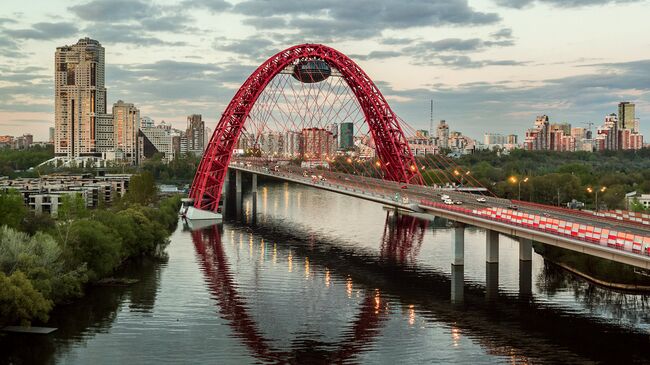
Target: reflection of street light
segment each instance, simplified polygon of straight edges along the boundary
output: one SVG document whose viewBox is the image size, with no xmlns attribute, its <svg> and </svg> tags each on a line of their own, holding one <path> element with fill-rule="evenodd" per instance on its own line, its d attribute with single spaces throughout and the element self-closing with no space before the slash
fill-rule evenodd
<svg viewBox="0 0 650 365">
<path fill-rule="evenodd" d="M 526 182 L 530 179 L 527 177 L 523 178 L 525 179 L 519 180 L 518 181 L 517 177 L 513 176 L 508 179 L 513 183 L 518 183 L 518 200 L 521 200 L 521 184 L 524 183 L 528 183 Z"/>
<path fill-rule="evenodd" d="M 598 204 L 598 193 L 601 192 L 605 192 L 607 188 L 606 186 L 602 186 L 602 187 L 595 189 L 591 187 L 589 187 L 587 188 L 587 192 L 590 193 L 590 194 L 595 192 L 595 209 L 597 213 L 599 209 Z"/>
</svg>

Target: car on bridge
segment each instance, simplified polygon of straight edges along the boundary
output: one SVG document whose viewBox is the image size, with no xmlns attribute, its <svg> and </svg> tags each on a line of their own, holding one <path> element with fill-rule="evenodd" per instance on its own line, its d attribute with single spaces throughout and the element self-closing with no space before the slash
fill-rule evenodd
<svg viewBox="0 0 650 365">
<path fill-rule="evenodd" d="M 475 200 L 480 203 L 485 203 L 487 201 L 486 198 L 482 197 L 480 197 Z"/>
</svg>

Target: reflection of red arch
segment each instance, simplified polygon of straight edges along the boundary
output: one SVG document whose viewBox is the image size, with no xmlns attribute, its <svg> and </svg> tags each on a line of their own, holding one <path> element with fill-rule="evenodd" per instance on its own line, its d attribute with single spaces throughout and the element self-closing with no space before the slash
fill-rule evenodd
<svg viewBox="0 0 650 365">
<path fill-rule="evenodd" d="M 198 168 L 190 192 L 190 197 L 195 199 L 195 207 L 202 209 L 216 211 L 224 179 L 231 156 L 246 120 L 257 99 L 270 81 L 285 68 L 299 60 L 310 59 L 322 59 L 340 72 L 356 97 L 363 111 L 371 133 L 376 145 L 376 152 L 382 162 L 382 169 L 385 179 L 392 181 L 422 183 L 422 178 L 396 116 L 376 86 L 360 67 L 345 55 L 327 46 L 316 44 L 303 44 L 286 49 L 271 57 L 255 70 L 238 90 L 222 115 Z"/>
<path fill-rule="evenodd" d="M 218 228 L 214 226 L 205 230 L 192 232 L 192 239 L 204 273 L 210 289 L 215 296 L 219 303 L 220 311 L 224 319 L 228 320 L 233 329 L 251 351 L 252 355 L 264 361 L 279 363 L 296 363 L 296 354 L 286 351 L 280 351 L 272 349 L 271 342 L 262 335 L 253 319 L 248 313 L 246 304 L 237 293 L 229 268 L 220 238 Z M 309 358 L 312 363 L 319 359 L 324 363 L 339 363 L 352 358 L 364 349 L 369 342 L 378 334 L 380 327 L 386 316 L 386 308 L 382 307 L 377 296 L 370 293 L 364 299 L 360 311 L 344 339 L 337 348 L 319 355 L 326 358 L 320 359 Z"/>
</svg>

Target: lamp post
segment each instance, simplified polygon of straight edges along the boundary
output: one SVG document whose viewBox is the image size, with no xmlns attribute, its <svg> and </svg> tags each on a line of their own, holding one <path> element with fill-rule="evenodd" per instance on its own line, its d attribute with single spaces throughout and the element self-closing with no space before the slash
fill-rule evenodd
<svg viewBox="0 0 650 365">
<path fill-rule="evenodd" d="M 463 185 L 463 181 L 465 176 L 470 175 L 471 172 L 469 170 L 463 173 L 457 170 L 454 170 L 453 172 L 455 176 L 460 176 L 460 184 L 461 188 Z"/>
<path fill-rule="evenodd" d="M 521 200 L 521 184 L 524 183 L 528 183 L 526 182 L 530 179 L 527 177 L 526 177 L 523 179 L 520 180 L 516 178 L 518 177 L 513 176 L 508 179 L 513 183 L 517 183 L 518 185 L 518 200 Z"/>
<path fill-rule="evenodd" d="M 606 186 L 603 186 L 599 188 L 595 188 L 589 187 L 587 188 L 587 192 L 590 193 L 590 194 L 595 192 L 595 209 L 597 213 L 599 211 L 598 200 L 598 193 L 601 192 L 605 192 L 607 188 Z"/>
</svg>

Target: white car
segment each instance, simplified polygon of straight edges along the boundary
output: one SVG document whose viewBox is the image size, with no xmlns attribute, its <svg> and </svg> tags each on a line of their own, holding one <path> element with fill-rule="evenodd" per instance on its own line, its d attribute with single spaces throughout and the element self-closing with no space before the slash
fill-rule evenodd
<svg viewBox="0 0 650 365">
<path fill-rule="evenodd" d="M 486 198 L 482 197 L 480 197 L 475 200 L 480 203 L 484 203 L 486 202 Z"/>
<path fill-rule="evenodd" d="M 451 200 L 449 199 L 445 199 L 447 200 L 444 200 L 444 203 L 447 205 L 452 205 L 455 203 Z"/>
<path fill-rule="evenodd" d="M 451 198 L 447 195 L 442 195 L 441 198 L 441 200 L 446 201 L 444 200 L 448 200 Z"/>
<path fill-rule="evenodd" d="M 461 205 L 464 203 L 462 201 L 458 200 L 453 203 L 457 205 Z"/>
</svg>

